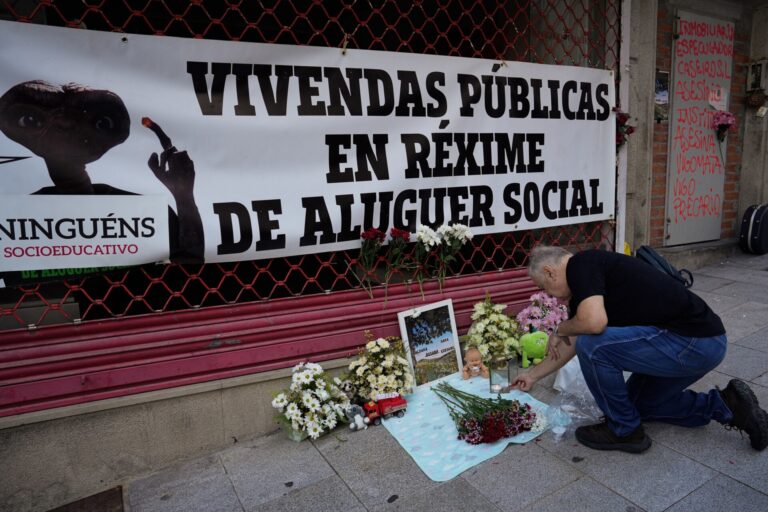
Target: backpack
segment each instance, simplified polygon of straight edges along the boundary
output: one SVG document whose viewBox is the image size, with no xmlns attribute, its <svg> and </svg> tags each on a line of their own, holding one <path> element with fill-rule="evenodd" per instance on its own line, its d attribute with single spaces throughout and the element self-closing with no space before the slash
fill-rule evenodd
<svg viewBox="0 0 768 512">
<path fill-rule="evenodd" d="M 648 246 L 644 245 L 638 248 L 636 252 L 636 257 L 654 267 L 658 270 L 669 275 L 682 284 L 689 289 L 693 284 L 694 279 L 692 274 L 689 270 L 685 269 L 678 270 L 654 249 Z"/>
</svg>

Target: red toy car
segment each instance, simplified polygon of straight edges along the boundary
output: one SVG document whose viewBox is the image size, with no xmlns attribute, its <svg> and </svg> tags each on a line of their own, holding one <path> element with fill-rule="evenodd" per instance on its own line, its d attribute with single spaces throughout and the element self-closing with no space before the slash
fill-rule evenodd
<svg viewBox="0 0 768 512">
<path fill-rule="evenodd" d="M 382 418 L 387 419 L 394 415 L 398 417 L 402 417 L 407 407 L 407 402 L 402 396 L 397 393 L 391 393 L 377 396 L 377 400 L 372 400 L 362 405 L 370 424 L 376 425 L 380 425 Z"/>
</svg>

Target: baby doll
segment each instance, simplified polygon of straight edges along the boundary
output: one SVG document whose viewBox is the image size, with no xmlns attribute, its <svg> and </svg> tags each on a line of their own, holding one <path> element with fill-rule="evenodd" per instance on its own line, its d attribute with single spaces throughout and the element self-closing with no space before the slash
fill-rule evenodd
<svg viewBox="0 0 768 512">
<path fill-rule="evenodd" d="M 482 362 L 482 357 L 478 349 L 474 347 L 469 347 L 464 355 L 465 364 L 462 371 L 462 378 L 466 380 L 476 376 L 481 376 L 485 378 L 489 378 L 489 372 L 487 367 Z"/>
</svg>

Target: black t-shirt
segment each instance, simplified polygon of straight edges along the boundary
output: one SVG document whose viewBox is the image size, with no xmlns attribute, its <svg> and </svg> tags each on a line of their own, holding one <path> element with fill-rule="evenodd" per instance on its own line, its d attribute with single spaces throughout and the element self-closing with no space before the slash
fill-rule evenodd
<svg viewBox="0 0 768 512">
<path fill-rule="evenodd" d="M 572 296 L 570 300 L 571 316 L 575 315 L 579 304 L 586 298 L 596 295 L 603 295 L 609 326 L 649 325 L 667 329 L 680 335 L 694 337 L 708 337 L 724 334 L 725 330 L 720 319 L 701 298 L 692 293 L 676 280 L 637 258 L 618 253 L 598 250 L 588 250 L 576 254 L 569 259 L 566 268 L 566 277 Z"/>
</svg>

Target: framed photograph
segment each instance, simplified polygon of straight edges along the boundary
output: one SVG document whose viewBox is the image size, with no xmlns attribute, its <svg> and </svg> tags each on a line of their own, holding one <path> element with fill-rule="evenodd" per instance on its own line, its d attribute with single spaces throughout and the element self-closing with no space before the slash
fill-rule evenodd
<svg viewBox="0 0 768 512">
<path fill-rule="evenodd" d="M 747 91 L 762 90 L 766 88 L 766 79 L 765 75 L 766 71 L 766 61 L 757 61 L 749 64 L 747 78 Z"/>
<path fill-rule="evenodd" d="M 423 385 L 445 376 L 458 372 L 463 366 L 462 357 L 455 320 L 452 301 L 450 299 L 403 311 L 398 314 L 400 329 L 406 352 L 406 356 L 413 370 L 416 385 Z"/>
</svg>

